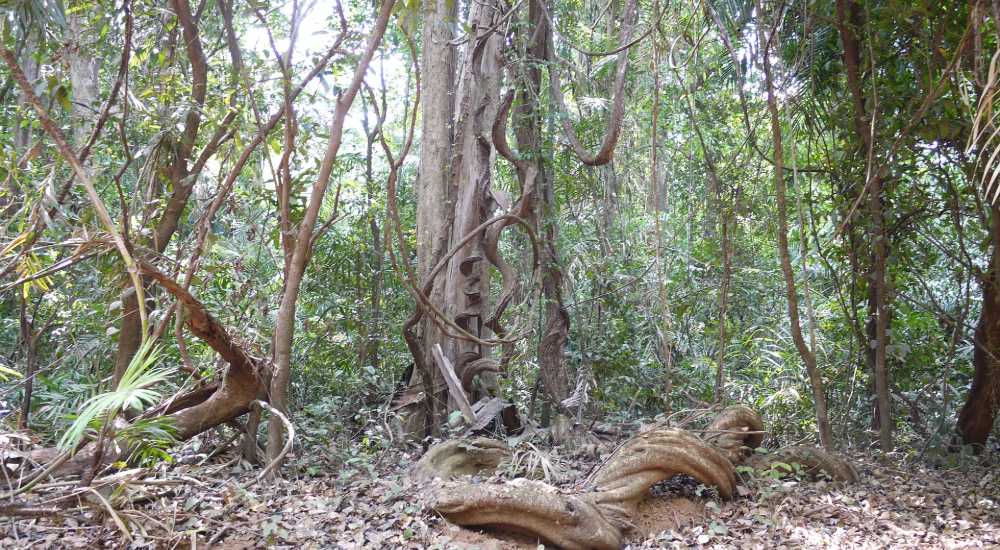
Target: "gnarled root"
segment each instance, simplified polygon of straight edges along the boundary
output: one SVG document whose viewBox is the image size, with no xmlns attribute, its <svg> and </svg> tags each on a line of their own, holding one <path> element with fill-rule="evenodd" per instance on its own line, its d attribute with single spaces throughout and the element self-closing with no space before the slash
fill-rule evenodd
<svg viewBox="0 0 1000 550">
<path fill-rule="evenodd" d="M 687 474 L 708 486 L 715 486 L 723 498 L 731 498 L 735 485 L 735 474 L 733 465 L 720 453 L 697 437 L 683 430 L 671 428 L 659 428 L 637 435 L 616 451 L 612 458 L 599 468 L 592 478 L 589 497 L 597 504 L 608 519 L 624 530 L 630 527 L 629 519 L 634 515 L 638 503 L 648 496 L 650 488 L 655 484 L 679 474 Z"/>
<path fill-rule="evenodd" d="M 731 498 L 735 487 L 735 464 L 742 463 L 763 440 L 763 424 L 759 416 L 748 407 L 736 406 L 724 410 L 707 429 L 707 441 L 681 429 L 661 427 L 640 434 L 625 443 L 574 493 L 562 492 L 544 483 L 519 479 L 506 484 L 475 484 L 467 482 L 444 482 L 431 493 L 430 507 L 455 524 L 493 527 L 503 530 L 525 532 L 563 548 L 587 548 L 612 549 L 623 547 L 626 533 L 632 529 L 641 502 L 648 497 L 654 484 L 680 474 L 687 474 L 708 486 L 716 487 L 723 498 Z M 417 465 L 426 477 L 447 477 L 480 472 L 487 467 L 494 467 L 510 451 L 502 444 L 491 439 L 446 442 L 432 448 Z M 858 477 L 852 465 L 839 456 L 811 447 L 789 447 L 769 455 L 753 455 L 748 461 L 757 467 L 767 467 L 774 462 L 799 462 L 810 473 L 824 472 L 832 478 L 853 481 Z"/>
<path fill-rule="evenodd" d="M 660 428 L 636 436 L 622 447 L 599 469 L 580 493 L 565 494 L 544 483 L 518 480 L 505 484 L 446 483 L 432 495 L 430 506 L 451 522 L 461 525 L 480 525 L 527 532 L 564 548 L 620 548 L 624 541 L 624 532 L 630 530 L 638 503 L 647 497 L 653 484 L 680 474 L 687 474 L 708 485 L 717 487 L 721 495 L 728 498 L 733 494 L 735 477 L 733 465 L 719 452 L 688 432 L 670 428 Z"/>
<path fill-rule="evenodd" d="M 432 445 L 415 466 L 412 475 L 418 482 L 438 478 L 449 480 L 463 475 L 474 475 L 486 472 L 492 473 L 502 461 L 510 456 L 511 450 L 503 441 L 481 437 L 477 438 L 452 440 Z"/>
<path fill-rule="evenodd" d="M 565 494 L 542 482 L 519 479 L 507 484 L 474 484 L 463 482 L 446 483 L 432 493 L 429 505 L 451 522 L 461 525 L 487 526 L 510 531 L 527 532 L 559 547 L 570 549 L 617 549 L 623 547 L 624 539 L 620 530 L 606 520 L 597 506 L 588 499 L 587 495 Z"/>
<path fill-rule="evenodd" d="M 732 494 L 735 483 L 734 468 L 719 452 L 697 437 L 683 430 L 671 428 L 659 428 L 638 435 L 619 448 L 612 457 L 596 471 L 592 479 L 592 490 L 605 494 L 602 500 L 641 500 L 653 484 L 679 474 L 687 474 L 707 485 L 718 487 L 721 496 L 728 499 Z"/>
<path fill-rule="evenodd" d="M 826 451 L 820 448 L 807 446 L 789 446 L 765 455 L 754 455 L 746 463 L 756 469 L 770 469 L 777 463 L 794 464 L 800 464 L 804 473 L 814 479 L 823 473 L 835 481 L 855 482 L 859 480 L 858 472 L 851 462 L 838 454 Z"/>
<path fill-rule="evenodd" d="M 763 422 L 759 414 L 748 407 L 741 405 L 725 408 L 706 429 L 704 440 L 714 446 L 728 459 L 734 464 L 738 464 L 747 458 L 762 442 L 764 437 L 763 428 Z"/>
</svg>

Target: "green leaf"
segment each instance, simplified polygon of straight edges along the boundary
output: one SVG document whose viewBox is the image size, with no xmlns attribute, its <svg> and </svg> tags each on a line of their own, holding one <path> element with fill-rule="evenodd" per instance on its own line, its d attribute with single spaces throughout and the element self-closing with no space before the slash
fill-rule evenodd
<svg viewBox="0 0 1000 550">
<path fill-rule="evenodd" d="M 58 446 L 64 451 L 75 449 L 89 429 L 99 430 L 122 411 L 128 409 L 138 409 L 145 405 L 153 403 L 159 399 L 161 393 L 149 387 L 168 379 L 169 370 L 152 368 L 161 356 L 161 348 L 154 348 L 152 340 L 147 340 L 135 354 L 115 390 L 93 396 L 82 404 L 81 410 L 60 440 Z"/>
</svg>

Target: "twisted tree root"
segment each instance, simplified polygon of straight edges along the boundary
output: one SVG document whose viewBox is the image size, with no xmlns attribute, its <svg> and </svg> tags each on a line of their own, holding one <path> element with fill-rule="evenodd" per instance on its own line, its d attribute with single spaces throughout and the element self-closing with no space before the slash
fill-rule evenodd
<svg viewBox="0 0 1000 550">
<path fill-rule="evenodd" d="M 504 530 L 526 532 L 564 548 L 620 548 L 624 542 L 624 533 L 632 529 L 631 518 L 635 515 L 638 504 L 647 497 L 652 485 L 679 474 L 687 474 L 710 486 L 717 487 L 721 496 L 728 498 L 732 495 L 735 483 L 734 467 L 721 453 L 692 434 L 679 429 L 659 428 L 639 435 L 625 444 L 597 471 L 583 490 L 575 493 L 563 493 L 545 483 L 519 480 L 506 484 L 476 484 L 465 482 L 445 483 L 431 495 L 430 507 L 452 522 L 461 525 L 490 526 Z M 464 469 L 470 455 L 454 446 L 440 448 L 427 462 L 432 464 L 457 462 Z"/>
<path fill-rule="evenodd" d="M 459 525 L 489 526 L 503 530 L 529 533 L 559 547 L 570 549 L 592 549 L 611 550 L 621 548 L 625 541 L 621 530 L 606 519 L 599 507 L 584 495 L 560 493 L 557 489 L 542 482 L 519 479 L 507 484 L 473 484 L 465 482 L 447 482 L 431 494 L 430 507 L 450 521 Z"/>
<path fill-rule="evenodd" d="M 509 447 L 501 441 L 483 437 L 451 440 L 436 444 L 429 448 L 414 468 L 412 475 L 417 481 L 425 481 L 437 478 L 448 480 L 465 475 L 474 475 L 484 472 L 492 472 L 504 459 L 509 457 L 511 452 Z"/>
<path fill-rule="evenodd" d="M 577 549 L 614 549 L 623 547 L 640 503 L 649 496 L 652 485 L 680 474 L 688 474 L 708 486 L 715 487 L 723 498 L 731 498 L 735 488 L 735 465 L 740 463 L 763 441 L 763 424 L 758 414 L 746 407 L 736 406 L 725 410 L 708 426 L 706 441 L 682 429 L 659 427 L 635 436 L 621 447 L 576 491 L 563 491 L 541 482 L 518 479 L 506 484 L 453 481 L 442 483 L 431 492 L 428 506 L 457 525 L 488 526 L 502 530 L 526 533 L 562 548 Z M 482 472 L 497 454 L 510 451 L 501 443 L 478 439 L 445 443 L 431 449 L 418 466 L 416 476 L 445 477 Z M 750 460 L 766 466 L 765 460 L 802 463 L 810 471 L 823 471 L 835 479 L 857 480 L 857 473 L 849 463 L 838 456 L 808 447 L 790 447 L 769 455 L 756 455 Z"/>
<path fill-rule="evenodd" d="M 687 474 L 708 486 L 716 487 L 723 498 L 731 498 L 735 487 L 735 473 L 733 465 L 718 451 L 694 435 L 680 429 L 658 428 L 636 436 L 619 449 L 594 475 L 589 488 L 591 497 L 600 507 L 605 516 L 622 530 L 630 530 L 632 526 L 630 520 L 635 514 L 638 504 L 648 496 L 650 488 L 657 483 L 680 474 Z"/>
<path fill-rule="evenodd" d="M 704 440 L 717 448 L 721 453 L 734 464 L 738 464 L 747 458 L 764 440 L 763 422 L 759 414 L 748 407 L 741 405 L 725 408 L 706 429 Z"/>
</svg>

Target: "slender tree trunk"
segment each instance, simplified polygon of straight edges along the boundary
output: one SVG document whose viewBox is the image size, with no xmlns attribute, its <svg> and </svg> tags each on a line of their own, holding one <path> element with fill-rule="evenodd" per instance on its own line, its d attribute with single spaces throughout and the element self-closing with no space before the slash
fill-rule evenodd
<svg viewBox="0 0 1000 550">
<path fill-rule="evenodd" d="M 366 198 L 366 216 L 371 239 L 367 262 L 364 266 L 370 273 L 370 277 L 368 293 L 369 311 L 368 325 L 364 330 L 366 337 L 361 344 L 364 348 L 361 365 L 369 364 L 377 371 L 380 367 L 381 313 L 381 300 L 384 275 L 384 247 L 374 204 L 376 184 L 373 172 L 373 151 L 376 136 L 369 130 L 368 113 L 366 108 L 363 118 L 363 125 L 367 136 L 365 164 Z"/>
<path fill-rule="evenodd" d="M 660 110 L 659 93 L 655 93 L 653 99 L 650 138 L 651 147 L 650 158 L 650 204 L 654 217 L 656 282 L 658 297 L 657 351 L 664 370 L 663 381 L 665 412 L 669 412 L 671 404 L 670 399 L 673 387 L 673 366 L 672 323 L 667 284 L 663 263 L 663 230 L 661 220 L 662 212 L 666 210 L 665 184 L 659 178 L 658 143 L 659 114 Z M 659 69 L 660 65 L 660 56 L 659 44 L 654 36 L 652 47 L 653 52 L 650 69 L 653 74 L 654 89 L 658 91 L 660 87 Z"/>
<path fill-rule="evenodd" d="M 373 30 L 368 37 L 364 52 L 355 69 L 353 79 L 349 87 L 338 99 L 335 106 L 328 144 L 316 181 L 310 191 L 302 221 L 297 229 L 292 250 L 286 261 L 286 278 L 276 318 L 274 342 L 274 371 L 270 386 L 270 402 L 274 408 L 288 415 L 288 387 L 290 379 L 297 302 L 305 272 L 312 255 L 317 221 L 342 141 L 345 120 L 376 49 L 381 44 L 395 0 L 384 0 Z M 267 453 L 269 461 L 277 462 L 284 444 L 285 431 L 283 421 L 273 414 L 268 425 Z"/>
<path fill-rule="evenodd" d="M 715 220 L 718 226 L 721 252 L 722 268 L 718 298 L 718 316 L 719 338 L 716 356 L 716 374 L 714 390 L 714 401 L 720 404 L 724 402 L 725 371 L 725 363 L 728 340 L 727 327 L 729 291 L 732 275 L 731 226 L 733 222 L 732 205 L 724 192 L 714 154 L 709 148 L 700 127 L 696 105 L 692 97 L 693 86 L 684 91 L 686 111 L 700 147 L 709 185 L 709 193 L 705 200 L 709 209 L 717 213 Z M 715 239 L 715 226 L 710 223 L 710 219 L 706 219 L 706 239 Z M 680 70 L 674 68 L 674 73 L 679 81 L 684 81 Z"/>
<path fill-rule="evenodd" d="M 869 191 L 868 202 L 871 223 L 869 229 L 869 238 L 871 246 L 871 262 L 870 279 L 868 283 L 869 317 L 867 328 L 869 359 L 874 377 L 880 445 L 883 451 L 890 451 L 893 445 L 891 403 L 889 392 L 890 385 L 886 355 L 889 322 L 887 310 L 886 279 L 887 237 L 885 233 L 882 200 L 882 175 L 875 169 L 873 137 L 866 110 L 861 74 L 860 41 L 857 34 L 862 24 L 861 6 L 854 0 L 836 0 L 837 22 L 844 51 L 844 59 L 848 86 L 854 110 L 854 123 L 856 136 L 868 160 L 865 181 Z"/>
<path fill-rule="evenodd" d="M 36 344 L 37 338 L 34 328 L 34 319 L 29 320 L 27 312 L 27 299 L 19 288 L 19 306 L 20 334 L 21 345 L 25 363 L 25 381 L 20 416 L 18 420 L 18 428 L 24 430 L 28 428 L 31 406 L 37 349 Z"/>
<path fill-rule="evenodd" d="M 36 86 L 39 75 L 39 65 L 36 57 L 38 46 L 37 28 L 29 29 L 23 39 L 23 43 L 19 52 L 18 60 L 28 81 L 32 86 Z M 13 140 L 15 152 L 22 154 L 30 148 L 32 140 L 32 134 L 29 122 L 31 117 L 23 117 L 19 115 L 15 119 L 15 126 Z M 30 109 L 22 91 L 19 104 L 30 113 Z"/>
<path fill-rule="evenodd" d="M 775 94 L 770 57 L 771 45 L 768 41 L 768 34 L 763 27 L 758 27 L 758 38 L 762 45 L 761 62 L 763 66 L 773 142 L 774 172 L 778 220 L 778 249 L 781 267 L 785 282 L 789 316 L 792 337 L 800 356 L 805 364 L 813 395 L 818 428 L 821 445 L 828 450 L 833 448 L 832 433 L 828 415 L 826 397 L 821 375 L 814 355 L 807 345 L 803 337 L 798 308 L 797 292 L 789 253 L 786 190 L 784 180 L 781 124 Z M 757 8 L 758 14 L 763 13 L 758 0 Z"/>
<path fill-rule="evenodd" d="M 870 292 L 874 293 L 875 317 L 875 385 L 878 407 L 880 447 L 885 453 L 893 449 L 893 432 L 888 367 L 886 362 L 889 318 L 886 306 L 886 262 L 887 250 L 882 205 L 882 191 L 881 178 L 877 175 L 872 175 L 869 204 L 872 221 L 871 231 L 872 255 L 872 286 Z"/>
<path fill-rule="evenodd" d="M 529 32 L 527 77 L 519 106 L 519 122 L 517 136 L 519 148 L 534 160 L 537 170 L 532 191 L 535 195 L 532 211 L 532 221 L 541 240 L 540 267 L 542 274 L 542 293 L 545 305 L 545 329 L 539 341 L 539 375 L 545 395 L 555 408 L 556 416 L 553 426 L 553 438 L 558 443 L 570 442 L 569 426 L 570 418 L 562 403 L 572 392 L 571 373 L 564 360 L 564 350 L 570 327 L 570 319 L 564 304 L 562 293 L 563 277 L 556 246 L 558 237 L 557 210 L 554 194 L 553 180 L 546 169 L 543 151 L 543 118 L 539 102 L 542 80 L 541 65 L 550 55 L 550 31 L 541 0 L 530 0 L 528 18 L 531 23 L 525 27 Z"/>
<path fill-rule="evenodd" d="M 724 403 L 725 371 L 725 360 L 728 341 L 727 327 L 729 290 L 731 278 L 732 267 L 731 257 L 730 216 L 728 207 L 720 205 L 719 216 L 719 221 L 721 228 L 722 268 L 721 282 L 719 292 L 718 322 L 719 326 L 719 347 L 717 351 L 717 367 L 714 397 L 715 403 Z"/>
<path fill-rule="evenodd" d="M 32 145 L 31 116 L 23 116 L 30 111 L 24 92 L 18 92 L 18 102 L 23 110 L 15 111 L 12 128 L 14 152 L 17 156 L 19 163 L 26 163 Z M 18 60 L 29 83 L 35 85 L 39 75 L 39 66 L 35 57 L 38 45 L 35 29 L 28 29 L 17 53 Z M 5 177 L 7 186 L 6 193 L 0 193 L 0 217 L 4 218 L 4 223 L 24 204 L 25 194 L 17 178 Z M 9 269 L 14 268 L 12 262 Z"/>
</svg>

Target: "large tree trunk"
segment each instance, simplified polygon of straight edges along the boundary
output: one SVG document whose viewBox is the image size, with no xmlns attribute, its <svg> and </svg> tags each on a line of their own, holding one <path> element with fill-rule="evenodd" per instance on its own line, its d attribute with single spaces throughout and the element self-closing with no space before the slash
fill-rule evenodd
<svg viewBox="0 0 1000 550">
<path fill-rule="evenodd" d="M 957 430 L 964 444 L 976 445 L 981 448 L 986 442 L 992 430 L 996 416 L 1000 408 L 1000 338 L 1000 278 L 997 273 L 1000 268 L 1000 210 L 994 205 L 991 209 L 991 227 L 990 234 L 993 244 L 988 270 L 982 280 L 983 297 L 980 315 L 974 337 L 974 353 L 973 357 L 974 373 L 971 389 L 959 414 Z"/>
<path fill-rule="evenodd" d="M 467 337 L 488 339 L 487 319 L 489 272 L 485 266 L 487 253 L 483 248 L 484 231 L 466 238 L 489 217 L 495 205 L 491 189 L 493 153 L 489 138 L 499 107 L 499 50 L 503 37 L 494 32 L 493 25 L 502 14 L 502 8 L 495 1 L 470 5 L 467 27 L 471 33 L 463 52 L 457 84 L 450 84 L 455 66 L 448 40 L 447 19 L 455 16 L 452 2 L 435 2 L 424 15 L 424 64 L 422 76 L 424 104 L 417 214 L 419 282 L 439 313 L 429 311 L 420 303 L 416 315 L 423 318 L 419 341 L 411 331 L 415 316 L 404 330 L 416 367 L 408 392 L 413 397 L 422 391 L 423 410 L 411 414 L 407 432 L 414 433 L 422 428 L 426 434 L 437 433 L 453 399 L 447 396 L 440 363 L 432 353 L 438 345 L 460 379 L 470 383 L 475 374 L 472 364 L 490 353 L 488 347 Z M 431 273 L 449 251 L 463 242 L 439 273 Z M 442 322 L 452 325 L 448 332 L 458 333 L 457 326 L 467 334 L 457 338 L 445 335 L 439 326 Z M 426 285 L 433 274 L 432 287 Z M 433 318 L 442 313 L 447 319 Z"/>
<path fill-rule="evenodd" d="M 423 3 L 423 22 L 421 72 L 422 91 L 421 138 L 418 174 L 416 221 L 417 239 L 416 247 L 418 280 L 421 285 L 447 247 L 451 206 L 454 200 L 449 183 L 449 167 L 454 128 L 453 123 L 454 114 L 455 47 L 450 44 L 453 37 L 451 29 L 456 17 L 458 3 L 448 0 L 431 0 Z M 420 324 L 419 348 L 412 351 L 423 356 L 415 362 L 422 366 L 412 379 L 412 387 L 424 390 L 424 407 L 413 412 L 406 432 L 413 433 L 424 431 L 436 432 L 445 413 L 446 398 L 440 395 L 446 385 L 432 355 L 434 346 L 447 344 L 443 333 L 426 314 Z M 429 298 L 434 303 L 441 303 L 444 290 L 444 279 L 435 279 Z"/>
<path fill-rule="evenodd" d="M 451 170 L 451 193 L 454 198 L 454 220 L 451 230 L 451 246 L 455 246 L 467 235 L 489 218 L 494 208 L 491 186 L 492 182 L 493 149 L 489 137 L 499 109 L 499 52 L 503 37 L 495 32 L 486 37 L 471 41 L 466 48 L 457 90 L 456 133 Z M 481 234 L 461 248 L 446 267 L 442 310 L 466 331 L 480 338 L 486 338 L 485 324 L 488 314 L 489 272 L 485 265 Z M 444 350 L 461 378 L 468 364 L 489 355 L 489 350 L 476 342 L 451 338 Z M 470 13 L 469 26 L 478 36 L 491 27 L 502 12 L 499 2 L 487 2 L 473 6 Z"/>
</svg>

